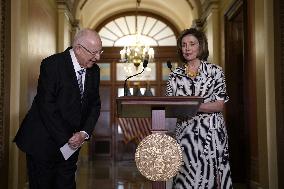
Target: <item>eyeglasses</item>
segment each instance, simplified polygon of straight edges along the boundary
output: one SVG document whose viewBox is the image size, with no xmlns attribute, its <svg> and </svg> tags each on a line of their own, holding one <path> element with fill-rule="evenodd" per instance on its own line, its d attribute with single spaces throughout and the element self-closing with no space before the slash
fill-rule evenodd
<svg viewBox="0 0 284 189">
<path fill-rule="evenodd" d="M 79 45 L 84 48 L 87 52 L 94 56 L 98 54 L 101 55 L 103 52 L 103 50 L 99 50 L 92 52 L 82 45 L 80 43 Z"/>
</svg>

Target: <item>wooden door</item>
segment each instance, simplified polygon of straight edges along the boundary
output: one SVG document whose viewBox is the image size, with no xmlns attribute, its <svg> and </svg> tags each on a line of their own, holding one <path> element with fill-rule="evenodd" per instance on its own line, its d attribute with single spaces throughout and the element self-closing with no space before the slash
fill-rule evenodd
<svg viewBox="0 0 284 189">
<path fill-rule="evenodd" d="M 231 165 L 232 177 L 234 183 L 241 183 L 245 185 L 248 179 L 249 169 L 249 151 L 248 126 L 245 114 L 246 112 L 246 92 L 247 84 L 245 75 L 246 71 L 245 51 L 244 18 L 244 7 L 242 1 L 236 1 L 236 2 L 227 13 L 225 17 L 225 67 L 227 90 L 230 99 L 226 105 L 226 121 L 229 138 L 230 160 Z"/>
<path fill-rule="evenodd" d="M 276 101 L 276 121 L 277 127 L 276 125 L 277 141 L 277 157 L 278 179 L 278 188 L 284 188 L 284 179 L 280 179 L 284 173 L 284 147 L 283 149 L 284 143 L 284 88 L 284 71 L 283 73 L 284 67 L 284 24 L 283 20 L 284 16 L 284 0 L 274 0 L 274 7 L 275 13 L 274 11 L 275 25 L 274 23 L 275 29 L 274 33 L 275 37 L 275 61 L 276 59 L 275 66 L 275 83 L 276 89 L 275 87 Z"/>
</svg>

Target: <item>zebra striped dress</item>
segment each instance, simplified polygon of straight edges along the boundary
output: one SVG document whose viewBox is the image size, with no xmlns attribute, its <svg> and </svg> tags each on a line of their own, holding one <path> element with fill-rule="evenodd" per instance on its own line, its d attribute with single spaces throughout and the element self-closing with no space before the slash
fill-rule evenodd
<svg viewBox="0 0 284 189">
<path fill-rule="evenodd" d="M 177 175 L 173 179 L 173 189 L 211 189 L 216 188 L 227 189 L 232 188 L 231 172 L 230 171 L 228 147 L 228 137 L 223 116 L 221 112 L 216 113 L 197 113 L 197 115 L 191 118 L 179 118 L 176 125 L 176 138 L 178 142 L 183 150 L 183 159 L 184 163 Z M 199 75 L 192 79 L 185 76 L 185 67 L 177 67 L 170 75 L 167 83 L 166 96 L 200 96 L 204 98 L 204 102 L 213 102 L 216 100 L 224 100 L 225 102 L 229 99 L 226 92 L 225 78 L 222 69 L 218 66 L 202 60 L 199 69 Z"/>
</svg>

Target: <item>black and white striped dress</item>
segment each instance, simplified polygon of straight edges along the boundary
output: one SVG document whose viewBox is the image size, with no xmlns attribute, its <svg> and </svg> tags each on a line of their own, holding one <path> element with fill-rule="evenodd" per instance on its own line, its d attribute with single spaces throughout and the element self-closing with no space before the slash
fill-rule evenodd
<svg viewBox="0 0 284 189">
<path fill-rule="evenodd" d="M 232 188 L 232 183 L 229 162 L 228 141 L 228 137 L 223 116 L 221 112 L 216 113 L 199 113 L 195 116 L 191 118 L 184 118 L 178 119 L 176 126 L 176 138 L 178 142 L 183 150 L 183 159 L 184 163 L 177 175 L 173 179 L 173 189 L 212 189 L 218 188 L 218 179 L 220 184 L 220 189 L 225 189 Z M 204 98 L 204 102 L 213 102 L 216 100 L 224 100 L 225 102 L 229 99 L 226 92 L 226 89 L 224 73 L 219 66 L 203 61 L 202 60 L 199 69 L 199 75 L 192 79 L 185 76 L 185 67 L 177 67 L 169 76 L 166 94 L 168 96 L 200 96 Z"/>
</svg>

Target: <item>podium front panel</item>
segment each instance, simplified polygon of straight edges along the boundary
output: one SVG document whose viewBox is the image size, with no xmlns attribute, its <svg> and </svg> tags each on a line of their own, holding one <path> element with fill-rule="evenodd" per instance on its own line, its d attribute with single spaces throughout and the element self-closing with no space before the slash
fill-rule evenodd
<svg viewBox="0 0 284 189">
<path fill-rule="evenodd" d="M 189 116 L 190 117 L 195 115 L 198 109 L 200 104 L 203 100 L 203 98 L 199 97 L 170 97 L 135 97 L 132 96 L 128 97 L 121 97 L 117 98 L 117 111 L 118 117 L 137 118 L 142 118 L 151 117 L 153 109 L 164 109 L 166 118 L 172 118 Z"/>
</svg>

